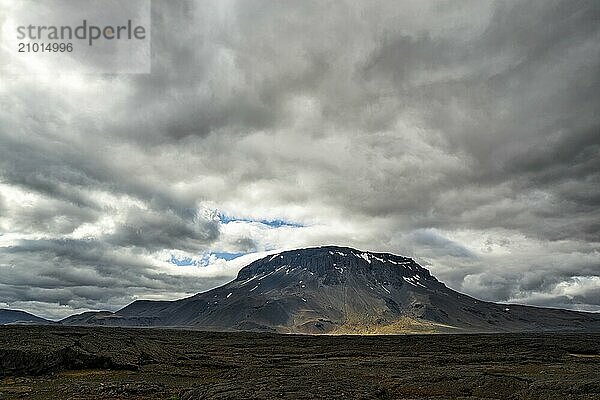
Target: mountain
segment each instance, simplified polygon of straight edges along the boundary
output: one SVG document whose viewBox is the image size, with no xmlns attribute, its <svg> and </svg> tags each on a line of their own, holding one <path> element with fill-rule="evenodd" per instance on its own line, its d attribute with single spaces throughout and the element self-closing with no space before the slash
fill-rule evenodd
<svg viewBox="0 0 600 400">
<path fill-rule="evenodd" d="M 72 325 L 141 326 L 170 326 L 222 331 L 239 330 L 266 331 L 285 333 L 396 333 L 543 331 L 600 331 L 600 314 L 485 302 L 457 292 L 447 287 L 412 259 L 392 254 L 367 252 L 343 247 L 327 246 L 281 252 L 256 261 L 241 269 L 236 279 L 220 287 L 178 301 L 136 301 L 116 312 L 88 313 L 67 318 L 62 323 Z"/>
<path fill-rule="evenodd" d="M 17 310 L 4 309 L 0 309 L 0 325 L 15 324 L 34 324 L 38 325 L 45 324 L 52 324 L 53 322 L 26 312 Z"/>
</svg>

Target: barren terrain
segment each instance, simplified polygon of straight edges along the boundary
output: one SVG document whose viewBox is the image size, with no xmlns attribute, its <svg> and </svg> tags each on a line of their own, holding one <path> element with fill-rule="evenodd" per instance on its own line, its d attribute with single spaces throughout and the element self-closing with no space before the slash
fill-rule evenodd
<svg viewBox="0 0 600 400">
<path fill-rule="evenodd" d="M 43 326 L 0 326 L 0 399 L 46 399 L 50 398 L 81 399 L 213 399 L 268 398 L 303 399 L 321 398 L 404 399 L 482 398 L 497 399 L 600 399 L 600 334 L 566 334 L 414 335 L 384 336 L 312 336 L 247 333 L 212 333 L 182 330 Z"/>
</svg>

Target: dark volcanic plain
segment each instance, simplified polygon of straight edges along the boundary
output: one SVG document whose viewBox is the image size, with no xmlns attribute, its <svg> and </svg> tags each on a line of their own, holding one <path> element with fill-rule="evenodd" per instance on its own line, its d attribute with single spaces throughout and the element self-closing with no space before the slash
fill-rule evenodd
<svg viewBox="0 0 600 400">
<path fill-rule="evenodd" d="M 444 399 L 448 398 L 533 399 L 600 399 L 600 334 L 582 333 L 435 335 L 347 336 L 311 336 L 256 333 L 224 333 L 161 329 L 41 326 L 1 326 L 0 331 L 0 399 L 241 399 L 245 398 L 326 399 Z"/>
</svg>

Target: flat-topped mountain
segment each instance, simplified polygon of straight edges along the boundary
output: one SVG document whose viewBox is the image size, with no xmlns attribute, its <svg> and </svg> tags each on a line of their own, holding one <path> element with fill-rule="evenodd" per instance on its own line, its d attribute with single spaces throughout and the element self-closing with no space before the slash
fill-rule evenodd
<svg viewBox="0 0 600 400">
<path fill-rule="evenodd" d="M 344 247 L 327 246 L 281 252 L 256 261 L 241 269 L 236 279 L 220 287 L 178 301 L 136 301 L 116 312 L 87 313 L 66 318 L 62 323 L 71 325 L 152 326 L 185 327 L 208 330 L 249 330 L 288 333 L 370 333 L 540 331 L 600 331 L 600 314 L 516 305 L 504 305 L 478 300 L 448 288 L 412 259 L 391 254 L 366 252 Z"/>
</svg>

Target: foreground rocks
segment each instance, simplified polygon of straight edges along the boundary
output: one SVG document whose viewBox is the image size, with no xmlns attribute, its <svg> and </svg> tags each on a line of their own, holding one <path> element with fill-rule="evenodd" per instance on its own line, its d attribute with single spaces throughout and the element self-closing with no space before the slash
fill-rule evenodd
<svg viewBox="0 0 600 400">
<path fill-rule="evenodd" d="M 9 326 L 0 328 L 0 399 L 37 399 L 60 398 L 87 399 L 235 399 L 245 398 L 266 399 L 278 398 L 291 399 L 335 398 L 340 399 L 440 399 L 451 398 L 474 399 L 600 399 L 600 334 L 514 334 L 468 335 L 352 336 L 298 336 L 240 333 L 212 333 L 176 330 L 143 329 Z"/>
</svg>

